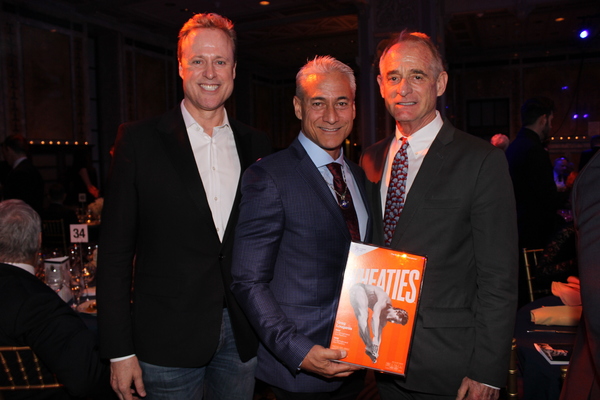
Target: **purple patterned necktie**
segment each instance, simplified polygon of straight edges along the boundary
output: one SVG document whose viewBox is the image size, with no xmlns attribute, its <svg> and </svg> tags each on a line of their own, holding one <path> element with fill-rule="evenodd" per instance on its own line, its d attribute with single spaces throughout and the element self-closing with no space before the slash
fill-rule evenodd
<svg viewBox="0 0 600 400">
<path fill-rule="evenodd" d="M 400 148 L 394 157 L 386 199 L 384 219 L 384 237 L 386 246 L 390 245 L 399 217 L 403 209 L 405 201 L 406 186 L 406 182 L 408 170 L 408 159 L 407 154 L 408 140 L 403 136 Z"/>
<path fill-rule="evenodd" d="M 343 178 L 342 167 L 339 163 L 331 163 L 326 165 L 333 177 L 333 187 L 336 194 L 336 197 L 341 209 L 353 241 L 360 242 L 360 233 L 358 221 L 351 195 Z"/>
</svg>

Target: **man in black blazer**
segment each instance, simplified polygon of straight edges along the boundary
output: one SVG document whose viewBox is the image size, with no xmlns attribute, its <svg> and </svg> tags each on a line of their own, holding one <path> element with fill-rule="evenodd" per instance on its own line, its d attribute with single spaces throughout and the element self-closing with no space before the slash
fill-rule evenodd
<svg viewBox="0 0 600 400">
<path fill-rule="evenodd" d="M 70 399 L 72 395 L 78 397 L 93 396 L 104 400 L 116 397 L 109 388 L 109 366 L 101 363 L 95 336 L 86 326 L 82 320 L 57 294 L 34 275 L 34 267 L 38 262 L 38 253 L 41 242 L 41 223 L 39 215 L 29 206 L 20 200 L 12 199 L 0 203 L 0 311 L 0 346 L 29 346 L 49 371 L 55 374 L 65 388 L 3 392 L 6 399 Z"/>
<path fill-rule="evenodd" d="M 377 374 L 381 399 L 496 399 L 506 381 L 516 306 L 517 243 L 515 205 L 506 159 L 502 151 L 483 140 L 457 130 L 435 110 L 436 99 L 444 93 L 448 79 L 439 51 L 425 34 L 405 31 L 391 40 L 381 57 L 378 83 L 387 108 L 396 121 L 396 133 L 366 149 L 361 161 L 368 179 L 376 184 L 381 200 L 375 203 L 375 220 L 380 225 L 374 232 L 375 242 L 399 250 L 428 257 L 413 341 L 405 379 L 386 374 Z"/>
<path fill-rule="evenodd" d="M 270 152 L 270 145 L 266 136 L 228 117 L 224 104 L 231 94 L 235 75 L 235 35 L 232 22 L 216 14 L 197 14 L 186 23 L 180 33 L 178 56 L 185 97 L 180 106 L 164 115 L 140 122 L 123 124 L 119 131 L 103 210 L 98 265 L 98 287 L 99 329 L 102 355 L 111 359 L 112 385 L 122 399 L 132 399 L 132 385 L 139 395 L 147 394 L 149 399 L 200 399 L 204 393 L 210 399 L 248 399 L 252 397 L 257 339 L 229 290 L 233 230 L 237 222 L 240 174 L 252 163 Z"/>
<path fill-rule="evenodd" d="M 22 200 L 31 206 L 36 212 L 41 213 L 43 205 L 44 195 L 44 182 L 39 172 L 27 156 L 28 148 L 28 144 L 25 138 L 19 134 L 14 134 L 7 137 L 1 146 L 3 155 L 7 162 L 12 168 L 5 179 L 2 193 L 4 199 L 18 199 Z"/>
<path fill-rule="evenodd" d="M 600 179 L 600 154 L 596 153 L 581 172 L 574 183 L 572 201 L 575 226 L 578 234 L 578 254 L 579 276 L 581 284 L 581 297 L 583 311 L 566 379 L 561 392 L 561 400 L 591 400 L 600 398 L 600 315 L 598 311 L 600 307 L 600 187 L 598 183 Z"/>
<path fill-rule="evenodd" d="M 536 97 L 526 101 L 521 108 L 522 127 L 515 139 L 509 146 L 506 152 L 510 173 L 513 183 L 517 209 L 519 240 L 519 247 L 532 249 L 543 248 L 547 245 L 556 229 L 557 218 L 558 194 L 554 178 L 553 166 L 544 142 L 549 139 L 553 117 L 554 103 L 551 99 L 544 97 Z"/>
</svg>

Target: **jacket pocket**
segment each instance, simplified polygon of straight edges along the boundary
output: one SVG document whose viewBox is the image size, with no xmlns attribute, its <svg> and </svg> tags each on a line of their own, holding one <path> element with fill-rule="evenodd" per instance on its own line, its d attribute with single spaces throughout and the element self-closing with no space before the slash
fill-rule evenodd
<svg viewBox="0 0 600 400">
<path fill-rule="evenodd" d="M 424 309 L 421 313 L 424 328 L 470 328 L 475 326 L 475 320 L 473 311 L 468 308 L 435 308 L 429 307 Z"/>
</svg>

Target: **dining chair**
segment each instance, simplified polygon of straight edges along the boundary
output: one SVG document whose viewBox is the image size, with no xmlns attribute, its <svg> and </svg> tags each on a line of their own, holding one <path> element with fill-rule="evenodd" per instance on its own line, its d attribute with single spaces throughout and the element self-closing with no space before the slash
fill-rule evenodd
<svg viewBox="0 0 600 400">
<path fill-rule="evenodd" d="M 533 273 L 534 268 L 538 265 L 538 260 L 541 256 L 543 249 L 531 249 L 523 248 L 522 250 L 523 254 L 527 283 L 529 298 L 531 302 L 535 300 L 536 295 L 548 295 L 550 292 L 549 288 L 544 289 L 535 287 L 535 277 Z"/>
<path fill-rule="evenodd" d="M 57 380 L 55 376 L 42 364 L 30 347 L 5 346 L 0 348 L 0 391 L 24 389 L 48 389 L 62 386 Z"/>
<path fill-rule="evenodd" d="M 53 249 L 57 248 L 62 250 L 64 255 L 67 255 L 68 243 L 67 236 L 67 232 L 65 232 L 64 223 L 62 219 L 56 220 L 42 220 L 42 246 L 47 249 Z"/>
<path fill-rule="evenodd" d="M 516 338 L 512 338 L 511 348 L 510 359 L 507 384 L 506 391 L 506 395 L 507 399 L 518 399 L 518 376 L 516 342 Z"/>
</svg>

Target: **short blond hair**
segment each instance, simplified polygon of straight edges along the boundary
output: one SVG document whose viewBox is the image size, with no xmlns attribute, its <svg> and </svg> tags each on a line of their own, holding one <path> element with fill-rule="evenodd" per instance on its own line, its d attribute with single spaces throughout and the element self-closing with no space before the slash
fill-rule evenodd
<svg viewBox="0 0 600 400">
<path fill-rule="evenodd" d="M 184 24 L 179 33 L 178 47 L 177 52 L 178 61 L 181 61 L 182 44 L 183 40 L 194 30 L 203 28 L 220 29 L 230 38 L 233 46 L 234 62 L 236 59 L 236 52 L 237 36 L 235 31 L 233 22 L 227 18 L 215 13 L 197 13 Z"/>
</svg>

